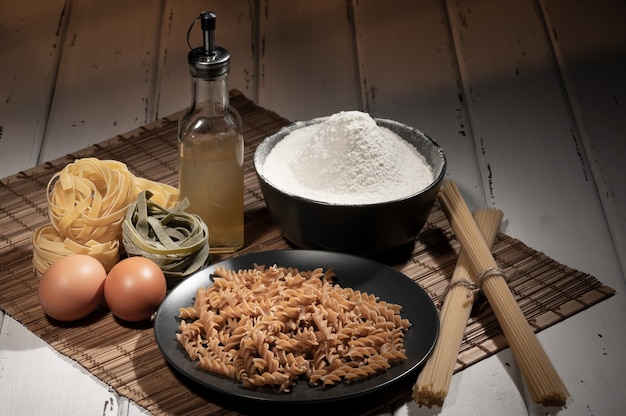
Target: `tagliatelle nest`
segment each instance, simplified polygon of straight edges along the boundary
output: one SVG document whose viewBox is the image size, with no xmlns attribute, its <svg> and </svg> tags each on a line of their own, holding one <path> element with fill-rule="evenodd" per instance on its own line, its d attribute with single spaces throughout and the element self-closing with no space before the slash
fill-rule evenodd
<svg viewBox="0 0 626 416">
<path fill-rule="evenodd" d="M 169 210 L 151 200 L 152 195 L 151 191 L 143 191 L 138 195 L 137 200 L 129 206 L 125 219 L 122 224 L 122 241 L 127 254 L 131 256 L 141 256 L 151 259 L 160 266 L 167 278 L 179 279 L 187 276 L 202 268 L 209 260 L 208 228 L 202 219 L 197 215 L 184 212 L 189 204 L 187 198 Z"/>
<path fill-rule="evenodd" d="M 154 200 L 166 207 L 174 206 L 178 199 L 178 190 L 172 186 L 133 175 L 124 163 L 113 160 L 103 160 L 92 157 L 74 160 L 52 176 L 47 185 L 47 198 L 50 223 L 37 228 L 33 235 L 33 265 L 37 275 L 41 276 L 52 263 L 71 254 L 87 254 L 99 260 L 107 271 L 119 260 L 119 247 L 122 236 L 122 224 L 128 207 L 142 190 L 150 190 Z"/>
<path fill-rule="evenodd" d="M 55 229 L 63 236 L 80 243 L 84 243 L 91 240 L 103 243 L 119 238 L 122 222 L 128 206 L 135 198 L 133 176 L 123 163 L 111 160 L 103 161 L 93 158 L 85 158 L 71 163 L 52 177 L 48 185 L 48 199 L 50 219 Z"/>
<path fill-rule="evenodd" d="M 47 224 L 36 229 L 33 235 L 33 264 L 37 275 L 40 277 L 47 268 L 53 263 L 71 254 L 86 254 L 101 262 L 107 272 L 116 264 L 119 259 L 119 240 L 114 240 L 104 243 L 99 243 L 92 240 L 82 244 L 76 242 L 68 238 L 61 236 L 51 224 Z"/>
</svg>

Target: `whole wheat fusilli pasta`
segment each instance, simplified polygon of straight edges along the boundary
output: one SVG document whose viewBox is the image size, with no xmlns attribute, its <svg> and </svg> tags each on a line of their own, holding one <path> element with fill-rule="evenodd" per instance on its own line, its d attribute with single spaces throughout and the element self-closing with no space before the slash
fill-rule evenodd
<svg viewBox="0 0 626 416">
<path fill-rule="evenodd" d="M 327 387 L 345 381 L 349 383 L 374 375 L 405 359 L 404 333 L 412 324 L 400 316 L 401 306 L 378 300 L 376 296 L 333 283 L 334 274 L 332 270 L 325 271 L 321 268 L 305 272 L 274 265 L 270 267 L 256 266 L 252 269 L 236 271 L 218 267 L 214 272 L 214 283 L 209 288 L 198 288 L 193 307 L 180 308 L 180 326 L 176 336 L 189 356 L 201 369 L 238 380 L 245 386 L 261 386 L 276 387 L 283 392 L 289 392 L 299 378 L 306 378 L 311 385 Z"/>
</svg>

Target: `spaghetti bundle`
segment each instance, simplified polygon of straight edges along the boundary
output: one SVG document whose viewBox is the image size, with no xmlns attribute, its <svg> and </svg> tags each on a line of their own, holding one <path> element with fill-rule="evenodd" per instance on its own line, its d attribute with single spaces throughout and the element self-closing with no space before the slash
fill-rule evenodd
<svg viewBox="0 0 626 416">
<path fill-rule="evenodd" d="M 569 393 L 517 304 L 509 288 L 503 272 L 498 266 L 469 211 L 455 183 L 451 181 L 444 184 L 440 190 L 439 199 L 462 247 L 467 253 L 469 262 L 477 277 L 478 286 L 482 289 L 493 310 L 528 386 L 533 402 L 545 405 L 564 406 Z"/>
<path fill-rule="evenodd" d="M 412 396 L 417 404 L 429 406 L 436 404 L 441 406 L 448 392 L 462 339 L 473 304 L 476 291 L 476 280 L 465 251 L 461 250 L 459 257 L 448 288 L 440 314 L 441 329 L 439 339 L 430 357 L 421 371 L 413 388 Z M 491 246 L 498 232 L 503 215 L 501 210 L 493 209 L 485 209 L 476 212 L 474 216 L 477 224 L 486 242 Z"/>
</svg>

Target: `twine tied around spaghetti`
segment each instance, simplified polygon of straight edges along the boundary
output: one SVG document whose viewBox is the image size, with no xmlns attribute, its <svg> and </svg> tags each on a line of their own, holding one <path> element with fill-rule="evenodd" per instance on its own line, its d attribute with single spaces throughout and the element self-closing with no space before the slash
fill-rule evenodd
<svg viewBox="0 0 626 416">
<path fill-rule="evenodd" d="M 466 287 L 469 291 L 467 295 L 468 298 L 472 297 L 482 290 L 484 280 L 490 277 L 496 276 L 500 276 L 505 279 L 506 282 L 509 283 L 509 276 L 499 267 L 492 267 L 483 271 L 476 279 L 476 283 L 469 279 L 464 278 L 451 282 L 446 288 L 444 292 L 441 296 L 443 300 L 452 288 L 457 285 Z"/>
<path fill-rule="evenodd" d="M 509 278 L 507 274 L 499 267 L 496 266 L 486 269 L 479 274 L 476 279 L 478 287 L 482 289 L 484 280 L 490 277 L 499 276 L 503 278 L 509 284 Z"/>
<path fill-rule="evenodd" d="M 444 300 L 450 290 L 457 285 L 466 287 L 469 291 L 467 295 L 468 298 L 473 297 L 480 291 L 480 287 L 470 280 L 465 278 L 461 278 L 463 279 L 456 280 L 450 283 L 446 288 L 442 296 Z"/>
</svg>

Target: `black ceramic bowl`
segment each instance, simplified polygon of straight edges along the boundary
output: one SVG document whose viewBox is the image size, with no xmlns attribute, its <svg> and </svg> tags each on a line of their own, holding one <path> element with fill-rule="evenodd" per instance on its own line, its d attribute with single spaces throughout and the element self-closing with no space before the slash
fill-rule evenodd
<svg viewBox="0 0 626 416">
<path fill-rule="evenodd" d="M 282 191 L 265 178 L 263 166 L 267 156 L 278 142 L 295 130 L 311 124 L 320 122 L 324 119 L 315 119 L 307 122 L 298 122 L 285 127 L 264 140 L 255 151 L 254 162 L 258 180 L 272 220 L 280 229 L 285 238 L 301 248 L 312 249 L 329 250 L 364 255 L 378 254 L 411 243 L 422 228 L 432 208 L 443 180 L 446 168 L 446 159 L 442 148 L 433 140 L 418 130 L 398 122 L 384 119 L 376 119 L 376 123 L 393 131 L 416 148 L 433 168 L 435 181 L 421 191 L 404 198 L 380 203 L 349 205 L 320 202 Z"/>
</svg>

